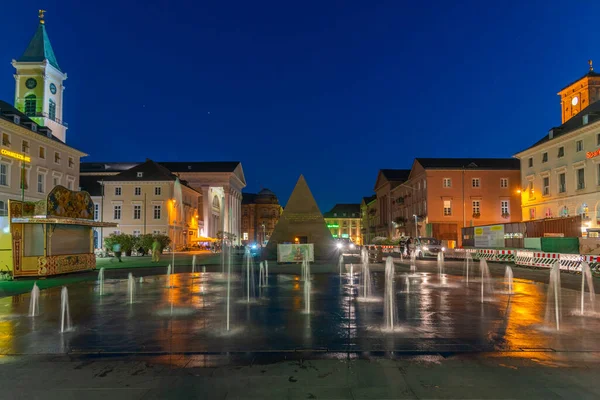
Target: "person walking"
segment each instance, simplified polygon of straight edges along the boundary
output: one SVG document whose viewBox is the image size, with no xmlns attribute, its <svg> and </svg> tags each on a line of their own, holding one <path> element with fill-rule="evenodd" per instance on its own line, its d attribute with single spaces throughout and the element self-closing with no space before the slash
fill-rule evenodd
<svg viewBox="0 0 600 400">
<path fill-rule="evenodd" d="M 152 262 L 159 262 L 160 260 L 161 246 L 158 240 L 157 241 L 156 237 L 152 245 Z"/>
<path fill-rule="evenodd" d="M 115 243 L 112 248 L 115 258 L 118 259 L 119 262 L 122 262 L 121 257 L 122 252 L 121 251 L 121 246 L 119 243 Z"/>
</svg>

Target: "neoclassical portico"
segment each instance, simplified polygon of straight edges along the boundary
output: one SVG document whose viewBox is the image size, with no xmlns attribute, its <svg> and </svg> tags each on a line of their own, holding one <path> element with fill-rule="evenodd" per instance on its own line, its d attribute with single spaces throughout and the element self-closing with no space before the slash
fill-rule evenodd
<svg viewBox="0 0 600 400">
<path fill-rule="evenodd" d="M 241 240 L 241 212 L 242 190 L 246 185 L 241 163 L 204 163 L 168 162 L 160 163 L 177 175 L 190 186 L 202 194 L 201 209 L 203 224 L 202 236 L 216 237 L 219 230 L 236 234 L 235 244 L 239 244 Z M 219 164 L 218 166 L 212 165 L 212 168 L 208 168 L 209 164 Z"/>
</svg>

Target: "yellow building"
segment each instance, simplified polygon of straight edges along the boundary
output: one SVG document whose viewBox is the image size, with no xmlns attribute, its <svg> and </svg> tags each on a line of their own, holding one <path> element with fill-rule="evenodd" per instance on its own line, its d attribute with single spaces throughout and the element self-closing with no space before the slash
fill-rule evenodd
<svg viewBox="0 0 600 400">
<path fill-rule="evenodd" d="M 349 239 L 354 243 L 358 245 L 362 245 L 361 234 L 362 221 L 361 216 L 361 208 L 360 204 L 337 204 L 328 212 L 324 213 L 324 218 L 328 228 L 334 238 L 340 238 Z"/>
<path fill-rule="evenodd" d="M 127 233 L 135 236 L 143 234 L 164 234 L 170 237 L 176 249 L 190 244 L 193 238 L 200 236 L 200 231 L 198 221 L 198 214 L 200 193 L 188 186 L 185 181 L 181 181 L 181 203 L 177 204 L 176 185 L 176 176 L 163 166 L 151 160 L 145 162 L 113 176 L 104 176 L 101 181 L 104 194 L 101 201 L 105 204 L 101 208 L 103 214 L 101 220 L 105 222 L 113 222 L 118 224 L 118 228 L 111 231 L 104 230 L 102 237 L 106 237 L 112 233 Z"/>
<path fill-rule="evenodd" d="M 523 220 L 565 217 L 580 215 L 582 219 L 581 231 L 583 236 L 598 237 L 600 232 L 600 103 L 600 74 L 594 71 L 591 62 L 588 73 L 560 91 L 563 124 L 549 130 L 548 134 L 528 148 L 515 155 L 521 162 L 521 181 L 522 215 Z"/>
</svg>

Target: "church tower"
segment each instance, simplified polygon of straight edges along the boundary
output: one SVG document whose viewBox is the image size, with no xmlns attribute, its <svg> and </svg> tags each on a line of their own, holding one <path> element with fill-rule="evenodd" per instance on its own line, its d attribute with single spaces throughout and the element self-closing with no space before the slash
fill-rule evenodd
<svg viewBox="0 0 600 400">
<path fill-rule="evenodd" d="M 67 78 L 67 74 L 62 71 L 59 66 L 46 31 L 44 16 L 45 10 L 39 10 L 39 25 L 34 35 L 22 56 L 11 62 L 16 71 L 15 78 L 16 82 L 15 97 L 15 107 L 31 118 L 40 125 L 50 128 L 53 135 L 63 142 L 66 142 L 66 135 L 67 125 L 63 120 L 63 83 Z"/>
<path fill-rule="evenodd" d="M 557 93 L 561 98 L 562 120 L 563 124 L 591 104 L 600 100 L 600 73 L 594 71 L 593 67 L 592 60 L 588 60 L 589 68 L 588 73 L 578 80 L 570 84 Z"/>
</svg>

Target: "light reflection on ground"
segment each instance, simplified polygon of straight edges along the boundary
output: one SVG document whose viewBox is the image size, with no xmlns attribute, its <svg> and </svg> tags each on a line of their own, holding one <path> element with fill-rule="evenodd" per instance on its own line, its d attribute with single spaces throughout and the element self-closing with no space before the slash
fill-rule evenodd
<svg viewBox="0 0 600 400">
<path fill-rule="evenodd" d="M 600 319 L 575 315 L 580 293 L 563 288 L 561 331 L 544 324 L 546 285 L 522 279 L 514 279 L 514 295 L 508 295 L 501 279 L 494 281 L 495 294 L 486 296 L 486 301 L 480 302 L 480 282 L 465 282 L 461 276 L 423 272 L 410 277 L 410 290 L 404 290 L 406 276 L 401 270 L 396 273 L 396 302 L 399 324 L 392 333 L 383 329 L 383 272 L 372 272 L 375 301 L 358 302 L 359 284 L 349 285 L 348 275 L 315 274 L 312 281 L 311 314 L 304 314 L 304 284 L 294 275 L 271 275 L 268 287 L 256 288 L 251 305 L 245 301 L 245 287 L 237 274 L 231 283 L 230 331 L 226 331 L 226 278 L 220 273 L 180 273 L 171 275 L 172 288 L 167 288 L 166 276 L 146 277 L 143 284 L 136 280 L 135 304 L 127 304 L 127 280 L 106 280 L 105 295 L 100 297 L 96 282 L 83 282 L 69 286 L 71 314 L 76 330 L 65 334 L 58 333 L 59 319 L 60 287 L 41 292 L 39 318 L 28 318 L 29 296 L 24 295 L 0 299 L 0 354 L 39 354 L 77 352 L 128 352 L 187 353 L 315 350 L 319 349 L 331 352 L 413 352 L 418 353 L 483 352 L 535 359 L 536 363 L 557 364 L 557 351 L 599 351 Z"/>
</svg>

